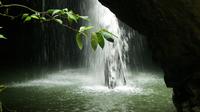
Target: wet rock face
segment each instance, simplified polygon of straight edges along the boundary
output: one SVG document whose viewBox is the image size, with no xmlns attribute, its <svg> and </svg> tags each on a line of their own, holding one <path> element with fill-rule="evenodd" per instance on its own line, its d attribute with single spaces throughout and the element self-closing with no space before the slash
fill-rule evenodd
<svg viewBox="0 0 200 112">
<path fill-rule="evenodd" d="M 152 51 L 154 61 L 158 63 L 161 66 L 165 73 L 165 81 L 167 86 L 174 88 L 174 95 L 173 100 L 177 109 L 181 112 L 198 112 L 199 110 L 200 101 L 199 97 L 200 93 L 200 74 L 200 12 L 200 0 L 137 0 L 131 0 L 131 4 L 129 0 L 99 0 L 102 4 L 106 6 L 117 15 L 118 18 L 133 28 L 146 36 L 148 40 L 148 43 Z"/>
</svg>

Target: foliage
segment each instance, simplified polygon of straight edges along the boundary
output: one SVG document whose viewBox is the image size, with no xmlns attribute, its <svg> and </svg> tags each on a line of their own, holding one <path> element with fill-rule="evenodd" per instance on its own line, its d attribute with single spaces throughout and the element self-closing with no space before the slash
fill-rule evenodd
<svg viewBox="0 0 200 112">
<path fill-rule="evenodd" d="M 114 42 L 114 41 L 113 37 L 116 36 L 107 30 L 105 29 L 100 29 L 99 31 L 93 32 L 92 33 L 92 28 L 93 30 L 94 26 L 80 26 L 79 30 L 74 28 L 73 29 L 72 24 L 77 23 L 82 20 L 85 21 L 90 21 L 88 17 L 86 16 L 80 16 L 80 15 L 75 13 L 67 8 L 61 9 L 50 9 L 46 11 L 42 12 L 37 11 L 26 6 L 18 4 L 9 4 L 7 5 L 0 5 L 0 9 L 1 8 L 20 7 L 28 10 L 32 12 L 30 13 L 25 13 L 21 15 L 21 17 L 24 22 L 24 23 L 32 21 L 46 22 L 53 21 L 71 30 L 76 32 L 76 42 L 79 48 L 82 49 L 83 49 L 83 39 L 89 37 L 90 37 L 91 45 L 94 51 L 95 50 L 96 50 L 98 46 L 98 45 L 103 49 L 105 45 L 105 40 L 109 41 L 110 42 Z M 0 35 L 0 38 L 5 39 L 7 39 L 2 35 Z M 11 15 L 6 14 L 7 16 L 12 17 Z M 0 13 L 0 15 L 4 15 L 2 14 Z"/>
<path fill-rule="evenodd" d="M 0 34 L 0 39 L 6 39 L 6 37 L 4 35 Z M 1 30 L 3 28 L 1 27 L 0 27 Z"/>
</svg>

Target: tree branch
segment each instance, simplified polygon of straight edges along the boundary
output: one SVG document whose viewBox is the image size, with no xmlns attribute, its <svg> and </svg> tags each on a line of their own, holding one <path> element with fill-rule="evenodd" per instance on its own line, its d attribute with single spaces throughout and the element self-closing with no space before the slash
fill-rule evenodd
<svg viewBox="0 0 200 112">
<path fill-rule="evenodd" d="M 0 13 L 0 16 L 9 17 L 7 18 L 13 19 L 16 17 L 14 16 L 2 13 Z"/>
<path fill-rule="evenodd" d="M 24 8 L 30 11 L 37 13 L 43 13 L 41 12 L 40 12 L 29 7 L 24 5 L 18 4 L 9 4 L 7 5 L 1 5 L 0 8 L 6 8 L 15 7 L 19 7 Z"/>
</svg>

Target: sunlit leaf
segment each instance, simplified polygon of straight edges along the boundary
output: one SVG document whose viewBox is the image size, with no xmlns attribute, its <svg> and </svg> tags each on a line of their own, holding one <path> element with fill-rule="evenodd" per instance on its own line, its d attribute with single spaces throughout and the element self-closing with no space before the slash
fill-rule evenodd
<svg viewBox="0 0 200 112">
<path fill-rule="evenodd" d="M 28 15 L 24 21 L 25 22 L 27 22 L 31 20 L 31 17 L 29 16 Z"/>
<path fill-rule="evenodd" d="M 67 13 L 63 10 L 62 10 L 58 13 L 62 15 L 66 14 Z"/>
<path fill-rule="evenodd" d="M 52 14 L 54 11 L 54 9 L 51 9 L 47 10 L 47 12 L 48 14 Z"/>
<path fill-rule="evenodd" d="M 22 19 L 24 19 L 28 16 L 30 15 L 28 13 L 24 13 L 22 16 Z"/>
<path fill-rule="evenodd" d="M 105 44 L 105 42 L 103 36 L 102 37 L 101 33 L 96 33 L 98 41 L 98 43 L 102 49 L 104 48 Z"/>
<path fill-rule="evenodd" d="M 60 19 L 56 19 L 54 20 L 60 24 L 63 24 L 63 21 Z"/>
<path fill-rule="evenodd" d="M 82 19 L 88 21 L 89 21 L 91 20 L 87 17 L 89 16 L 78 16 Z"/>
<path fill-rule="evenodd" d="M 34 14 L 30 16 L 32 17 L 31 18 L 35 19 L 39 19 L 40 18 L 36 15 Z"/>
<path fill-rule="evenodd" d="M 69 21 L 73 21 L 77 22 L 78 18 L 78 16 L 71 11 L 69 11 L 68 13 L 67 11 L 68 19 Z"/>
<path fill-rule="evenodd" d="M 0 34 L 0 39 L 6 39 L 8 38 L 4 37 L 4 35 Z"/>
<path fill-rule="evenodd" d="M 68 8 L 66 8 L 62 10 L 65 12 L 68 12 Z"/>
<path fill-rule="evenodd" d="M 45 22 L 46 18 L 44 17 L 40 17 L 40 20 L 44 20 Z"/>
<path fill-rule="evenodd" d="M 73 23 L 73 21 L 71 18 L 70 19 L 68 15 L 67 19 L 70 25 L 71 24 Z"/>
<path fill-rule="evenodd" d="M 98 41 L 96 33 L 93 32 L 91 35 L 91 45 L 94 51 L 96 51 L 98 45 Z"/>
<path fill-rule="evenodd" d="M 81 26 L 79 31 L 82 32 L 89 30 L 90 30 L 94 27 L 92 26 Z"/>
<path fill-rule="evenodd" d="M 57 9 L 55 9 L 52 14 L 53 16 L 59 13 L 61 10 Z"/>
<path fill-rule="evenodd" d="M 80 50 L 81 49 L 82 50 L 83 49 L 83 45 L 82 40 L 81 33 L 77 33 L 76 36 L 76 42 Z"/>
</svg>

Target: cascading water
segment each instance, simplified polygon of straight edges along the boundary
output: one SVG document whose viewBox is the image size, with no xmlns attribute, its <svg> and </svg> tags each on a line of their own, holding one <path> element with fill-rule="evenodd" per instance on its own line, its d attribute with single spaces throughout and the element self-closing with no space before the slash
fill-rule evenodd
<svg viewBox="0 0 200 112">
<path fill-rule="evenodd" d="M 106 42 L 105 48 L 102 51 L 100 48 L 94 53 L 91 49 L 90 42 L 86 42 L 87 49 L 86 47 L 85 51 L 85 56 L 90 60 L 85 60 L 87 61 L 90 68 L 96 72 L 101 73 L 97 75 L 99 75 L 104 74 L 105 80 L 105 85 L 109 87 L 110 88 L 114 88 L 121 85 L 126 85 L 126 65 L 128 46 L 128 38 L 123 35 L 123 30 L 120 29 L 119 22 L 115 15 L 107 8 L 101 5 L 98 1 L 99 0 L 89 0 L 89 10 L 87 10 L 87 16 L 88 14 L 90 18 L 91 16 L 92 24 L 93 24 L 98 28 L 105 28 L 107 29 L 118 37 L 119 38 L 113 37 L 116 41 L 113 43 Z M 83 12 L 84 10 L 88 5 L 84 4 L 83 4 L 82 8 Z"/>
</svg>

